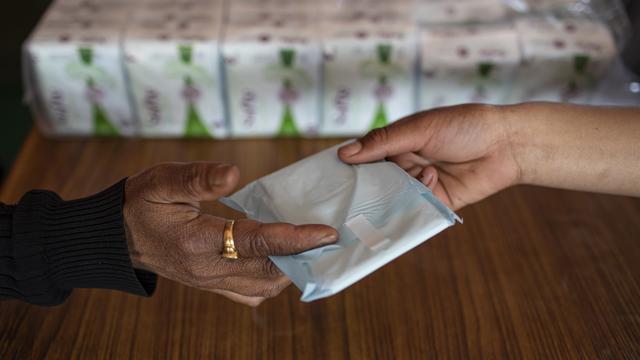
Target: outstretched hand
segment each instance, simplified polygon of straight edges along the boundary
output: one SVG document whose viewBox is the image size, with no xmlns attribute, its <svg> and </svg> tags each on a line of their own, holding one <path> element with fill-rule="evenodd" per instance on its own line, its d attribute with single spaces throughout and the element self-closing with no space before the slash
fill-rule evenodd
<svg viewBox="0 0 640 360">
<path fill-rule="evenodd" d="M 158 165 L 128 179 L 126 184 L 124 212 L 126 231 L 132 261 L 135 267 L 152 271 L 162 276 L 187 285 L 221 294 L 232 300 L 252 306 L 256 306 L 266 299 L 280 293 L 290 282 L 268 258 L 268 256 L 295 254 L 317 247 L 333 243 L 339 238 L 335 229 L 324 225 L 265 224 L 249 220 L 236 221 L 233 232 L 235 242 L 240 258 L 236 260 L 226 259 L 221 256 L 223 245 L 223 230 L 227 219 L 203 213 L 200 208 L 200 201 L 213 201 L 230 194 L 238 184 L 239 172 L 235 166 L 216 163 L 202 162 L 183 164 L 175 163 Z"/>
<path fill-rule="evenodd" d="M 517 182 L 519 177 L 519 167 L 512 151 L 508 134 L 507 123 L 503 121 L 500 108 L 484 105 L 462 105 L 421 112 L 402 119 L 386 127 L 373 130 L 365 136 L 350 144 L 341 147 L 338 152 L 340 159 L 349 164 L 359 164 L 386 159 L 395 163 L 430 188 L 437 197 L 454 210 L 483 199 Z"/>
</svg>

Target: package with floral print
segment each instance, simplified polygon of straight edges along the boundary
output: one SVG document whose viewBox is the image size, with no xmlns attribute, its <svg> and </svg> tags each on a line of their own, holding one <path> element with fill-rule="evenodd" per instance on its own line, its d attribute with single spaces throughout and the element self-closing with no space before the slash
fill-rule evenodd
<svg viewBox="0 0 640 360">
<path fill-rule="evenodd" d="M 520 62 L 520 50 L 515 29 L 509 25 L 460 25 L 424 28 L 421 34 L 421 63 L 419 95 L 421 110 L 444 106 L 473 102 L 500 104 L 506 101 L 511 83 Z"/>
<path fill-rule="evenodd" d="M 416 15 L 418 23 L 423 25 L 444 24 L 457 24 L 480 23 L 494 22 L 504 18 L 509 14 L 509 8 L 503 0 L 417 0 Z"/>
<path fill-rule="evenodd" d="M 255 21 L 276 21 L 283 18 L 290 21 L 297 16 L 302 15 L 310 15 L 314 14 L 319 4 L 315 1 L 309 0 L 234 0 L 227 3 L 227 15 L 230 23 L 237 25 L 238 23 L 252 20 Z"/>
<path fill-rule="evenodd" d="M 511 102 L 530 101 L 558 101 L 578 103 L 589 103 L 592 91 L 617 54 L 616 45 L 609 29 L 598 21 L 583 19 L 528 18 L 516 20 L 516 25 L 523 56 L 523 60 L 512 89 L 510 98 Z"/>
<path fill-rule="evenodd" d="M 127 93 L 125 75 L 122 67 L 120 41 L 126 24 L 125 3 L 97 2 L 86 1 L 80 4 L 61 1 L 54 2 L 24 45 L 23 67 L 27 101 L 31 102 L 38 124 L 45 133 L 51 135 L 72 135 L 127 136 L 135 133 L 135 125 Z"/>
<path fill-rule="evenodd" d="M 228 127 L 225 121 L 223 102 L 223 87 L 220 69 L 219 45 L 222 22 L 222 12 L 221 3 L 216 1 L 186 2 L 177 1 L 161 5 L 148 3 L 136 8 L 131 25 L 127 28 L 124 44 L 124 61 L 130 81 L 130 89 L 140 125 L 140 135 L 148 137 L 189 137 L 222 138 L 228 136 Z M 194 4 L 199 7 L 194 10 Z"/>
<path fill-rule="evenodd" d="M 311 136 L 317 134 L 319 121 L 320 49 L 313 18 L 303 16 L 287 17 L 272 21 L 236 22 L 230 21 L 225 30 L 223 50 L 223 62 L 227 81 L 228 113 L 231 125 L 231 132 L 234 137 Z"/>
<path fill-rule="evenodd" d="M 270 257 L 274 262 L 303 292 L 301 301 L 310 301 L 330 296 L 337 293 L 452 225 L 460 219 L 434 196 L 429 189 L 391 162 L 381 162 L 358 165 L 347 165 L 338 159 L 336 146 L 300 161 L 254 182 L 222 201 L 233 208 L 246 213 L 247 217 L 264 222 L 287 222 L 295 224 L 326 224 L 340 231 L 340 238 L 337 243 L 291 256 Z"/>
<path fill-rule="evenodd" d="M 416 29 L 410 21 L 378 21 L 367 19 L 356 21 L 339 21 L 323 20 L 322 30 L 324 86 L 322 136 L 358 136 L 371 129 L 383 126 L 415 111 L 415 74 L 417 59 Z"/>
</svg>

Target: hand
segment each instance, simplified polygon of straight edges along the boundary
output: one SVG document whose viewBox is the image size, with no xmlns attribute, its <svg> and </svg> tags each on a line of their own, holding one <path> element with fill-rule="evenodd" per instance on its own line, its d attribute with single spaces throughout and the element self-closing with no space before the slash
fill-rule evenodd
<svg viewBox="0 0 640 360">
<path fill-rule="evenodd" d="M 257 307 L 266 298 L 275 296 L 291 283 L 267 257 L 271 255 L 288 255 L 336 242 L 338 235 L 333 228 L 322 225 L 263 224 L 249 220 L 237 220 L 234 226 L 234 241 L 241 259 L 232 260 L 221 258 L 223 243 L 222 235 L 226 219 L 203 213 L 200 209 L 200 201 L 213 201 L 230 194 L 238 183 L 239 171 L 235 166 L 214 163 L 203 162 L 186 164 L 177 163 L 158 165 L 128 179 L 125 190 L 124 218 L 131 257 L 135 267 L 150 270 L 160 275 L 187 285 L 221 294 L 234 301 Z"/>
<path fill-rule="evenodd" d="M 338 155 L 345 163 L 356 164 L 371 162 L 386 159 L 392 161 L 430 188 L 437 197 L 454 210 L 483 199 L 519 181 L 520 171 L 511 148 L 508 124 L 503 119 L 502 109 L 498 107 L 471 104 L 437 109 L 418 113 L 398 121 L 386 127 L 374 130 L 362 138 L 339 149 Z"/>
</svg>

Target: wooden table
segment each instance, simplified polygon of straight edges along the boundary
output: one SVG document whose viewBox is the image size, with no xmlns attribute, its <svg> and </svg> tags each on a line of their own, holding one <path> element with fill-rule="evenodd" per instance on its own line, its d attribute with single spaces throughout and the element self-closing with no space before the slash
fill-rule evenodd
<svg viewBox="0 0 640 360">
<path fill-rule="evenodd" d="M 141 359 L 164 358 L 366 359 L 463 358 L 634 358 L 640 357 L 640 199 L 636 199 L 526 187 L 513 188 L 459 212 L 465 221 L 398 259 L 338 295 L 308 304 L 299 301 L 300 292 L 294 286 L 256 309 L 237 305 L 219 296 L 161 279 L 155 296 L 144 298 L 107 290 L 76 290 L 64 305 L 52 308 L 35 307 L 12 301 L 0 302 L 0 358 L 137 358 Z M 0 200 L 15 203 L 25 191 L 35 188 L 53 189 L 68 199 L 89 195 L 130 174 L 162 161 L 219 160 L 240 165 L 243 184 L 335 143 L 338 140 L 262 140 L 252 141 L 142 140 L 98 139 L 50 140 L 32 132 L 3 188 Z M 233 213 L 214 203 L 207 209 L 229 217 Z"/>
</svg>

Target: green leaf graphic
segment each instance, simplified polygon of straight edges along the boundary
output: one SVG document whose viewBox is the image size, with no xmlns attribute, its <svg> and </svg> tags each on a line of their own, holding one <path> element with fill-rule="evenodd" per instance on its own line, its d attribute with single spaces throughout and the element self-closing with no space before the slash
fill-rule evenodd
<svg viewBox="0 0 640 360">
<path fill-rule="evenodd" d="M 375 114 L 373 122 L 370 128 L 371 129 L 379 128 L 388 125 L 388 121 L 385 108 L 383 103 L 379 103 Z"/>
<path fill-rule="evenodd" d="M 187 111 L 187 119 L 186 123 L 185 136 L 190 137 L 211 137 L 211 135 L 202 121 L 193 103 L 189 103 Z"/>
<path fill-rule="evenodd" d="M 390 64 L 391 62 L 391 58 L 392 46 L 389 44 L 381 44 L 377 46 L 377 52 L 379 61 L 384 64 Z"/>
<path fill-rule="evenodd" d="M 280 52 L 280 60 L 283 67 L 288 68 L 292 68 L 295 61 L 295 51 L 292 49 L 281 49 Z"/>
<path fill-rule="evenodd" d="M 190 64 L 192 61 L 193 54 L 193 50 L 191 46 L 189 45 L 179 45 L 178 47 L 181 61 L 186 64 Z"/>
<path fill-rule="evenodd" d="M 278 133 L 280 137 L 294 137 L 299 135 L 299 132 L 295 123 L 291 108 L 289 105 L 285 105 L 284 112 L 280 129 Z"/>
<path fill-rule="evenodd" d="M 92 108 L 94 127 L 94 134 L 98 136 L 118 136 L 119 132 L 115 126 L 109 121 L 107 113 L 96 100 L 92 100 Z M 93 50 L 89 47 L 80 47 L 78 50 L 78 54 L 81 61 L 86 67 L 92 65 L 93 57 Z M 95 79 L 89 75 L 85 81 L 87 89 L 96 87 L 97 85 Z"/>
<path fill-rule="evenodd" d="M 105 111 L 99 105 L 95 104 L 93 106 L 94 128 L 94 134 L 98 136 L 118 136 L 119 132 L 116 127 L 111 124 Z"/>
<path fill-rule="evenodd" d="M 587 67 L 590 61 L 590 57 L 586 55 L 578 55 L 574 57 L 574 67 L 576 74 L 581 75 L 587 74 L 586 73 Z"/>
<path fill-rule="evenodd" d="M 78 53 L 81 60 L 83 64 L 87 65 L 91 65 L 92 64 L 93 56 L 93 52 L 91 48 L 87 47 L 82 47 L 78 48 Z"/>
<path fill-rule="evenodd" d="M 478 73 L 480 77 L 485 79 L 490 77 L 491 73 L 494 68 L 494 64 L 488 63 L 480 63 L 478 66 Z"/>
</svg>

